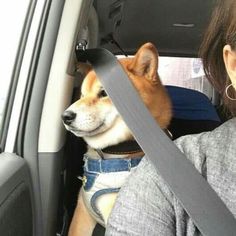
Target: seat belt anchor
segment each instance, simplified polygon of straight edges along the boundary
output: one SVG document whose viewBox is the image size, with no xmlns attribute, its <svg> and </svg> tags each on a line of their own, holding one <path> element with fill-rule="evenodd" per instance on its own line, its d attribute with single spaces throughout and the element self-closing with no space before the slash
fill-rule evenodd
<svg viewBox="0 0 236 236">
<path fill-rule="evenodd" d="M 85 52 L 87 48 L 88 43 L 87 42 L 85 39 L 80 39 L 82 40 L 79 40 L 75 47 L 75 51 L 76 57 L 79 62 L 85 62 L 86 64 L 87 60 L 87 59 L 85 55 Z"/>
<path fill-rule="evenodd" d="M 76 45 L 75 51 L 76 49 L 76 51 L 81 50 L 85 51 L 87 48 L 87 44 L 88 44 L 86 40 L 85 39 L 81 39 L 81 41 L 80 39 Z"/>
</svg>

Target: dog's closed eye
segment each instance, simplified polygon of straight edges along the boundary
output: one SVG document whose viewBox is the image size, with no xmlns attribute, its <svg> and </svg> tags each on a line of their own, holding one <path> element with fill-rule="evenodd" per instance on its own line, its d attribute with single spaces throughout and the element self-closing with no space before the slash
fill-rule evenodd
<svg viewBox="0 0 236 236">
<path fill-rule="evenodd" d="M 106 97 L 108 96 L 105 90 L 103 89 L 99 91 L 98 96 L 99 98 Z"/>
</svg>

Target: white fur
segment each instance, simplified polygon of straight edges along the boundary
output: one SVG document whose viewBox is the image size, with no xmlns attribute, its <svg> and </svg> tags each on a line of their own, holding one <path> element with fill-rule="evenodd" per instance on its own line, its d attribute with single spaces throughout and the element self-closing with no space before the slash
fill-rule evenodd
<svg viewBox="0 0 236 236">
<path fill-rule="evenodd" d="M 84 139 L 91 148 L 97 149 L 101 149 L 109 146 L 114 145 L 132 138 L 131 132 L 123 121 L 115 108 L 112 104 L 104 104 L 101 102 L 93 106 L 80 103 L 80 106 L 76 103 L 72 104 L 67 110 L 76 113 L 76 117 L 71 125 L 65 125 L 66 129 L 68 130 L 77 136 L 85 138 Z"/>
<path fill-rule="evenodd" d="M 132 138 L 132 135 L 130 131 L 127 126 L 121 118 L 122 117 L 118 117 L 116 120 L 114 125 L 109 128 L 106 132 L 93 136 L 88 137 L 84 137 L 84 139 L 90 147 L 94 148 L 95 149 L 101 149 L 110 146 L 115 145 L 121 142 L 128 140 Z"/>
</svg>

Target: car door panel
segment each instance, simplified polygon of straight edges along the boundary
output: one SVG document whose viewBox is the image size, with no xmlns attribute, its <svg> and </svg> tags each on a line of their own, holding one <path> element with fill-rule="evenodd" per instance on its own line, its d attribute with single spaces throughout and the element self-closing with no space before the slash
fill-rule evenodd
<svg viewBox="0 0 236 236">
<path fill-rule="evenodd" d="M 30 179 L 30 174 L 25 160 L 17 155 L 8 153 L 4 153 L 0 155 L 0 221 L 0 231 L 1 235 L 10 235 L 25 236 L 29 236 L 33 235 L 33 218 L 32 185 Z"/>
</svg>

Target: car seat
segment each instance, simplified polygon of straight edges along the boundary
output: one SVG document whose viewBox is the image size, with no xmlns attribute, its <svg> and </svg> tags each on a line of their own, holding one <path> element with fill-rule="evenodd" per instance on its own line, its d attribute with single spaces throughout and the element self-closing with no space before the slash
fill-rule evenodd
<svg viewBox="0 0 236 236">
<path fill-rule="evenodd" d="M 218 115 L 214 106 L 206 95 L 198 91 L 191 89 L 180 87 L 167 85 L 166 88 L 172 101 L 173 111 L 173 117 L 171 122 L 168 128 L 170 132 L 171 132 L 173 136 L 173 140 L 179 137 L 184 135 L 198 133 L 206 131 L 210 131 L 216 128 L 222 123 Z"/>
</svg>

